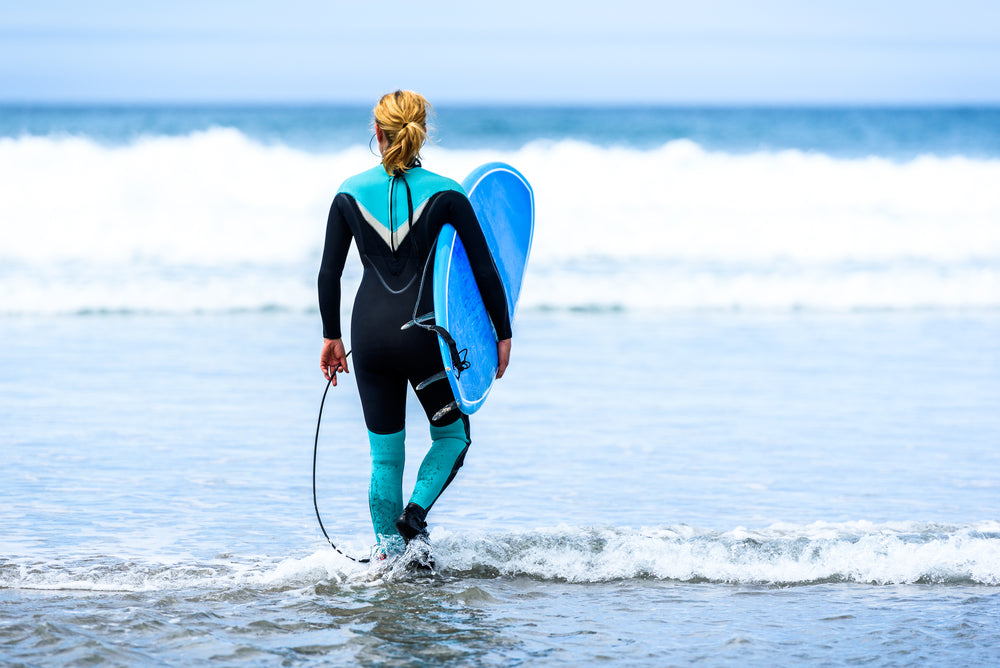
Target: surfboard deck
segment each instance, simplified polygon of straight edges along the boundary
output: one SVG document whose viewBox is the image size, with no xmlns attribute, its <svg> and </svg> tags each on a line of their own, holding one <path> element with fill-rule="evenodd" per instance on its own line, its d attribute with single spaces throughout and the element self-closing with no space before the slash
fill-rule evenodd
<svg viewBox="0 0 1000 668">
<path fill-rule="evenodd" d="M 465 371 L 456 368 L 449 345 L 442 337 L 438 337 L 446 374 L 459 409 L 466 414 L 472 414 L 482 406 L 493 384 L 498 366 L 496 347 L 497 337 L 482 300 L 463 244 L 453 227 L 446 224 L 438 236 L 433 274 L 435 323 L 449 332 L 470 366 Z M 474 170 L 462 183 L 477 216 L 505 289 L 508 311 L 513 322 L 532 241 L 534 222 L 534 198 L 530 184 L 516 169 L 504 163 L 492 162 Z"/>
</svg>

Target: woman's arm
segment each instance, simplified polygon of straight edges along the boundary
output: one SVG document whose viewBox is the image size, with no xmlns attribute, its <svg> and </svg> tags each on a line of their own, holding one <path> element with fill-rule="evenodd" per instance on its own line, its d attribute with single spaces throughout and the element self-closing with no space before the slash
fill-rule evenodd
<svg viewBox="0 0 1000 668">
<path fill-rule="evenodd" d="M 323 326 L 324 345 L 321 355 L 321 367 L 326 378 L 336 384 L 335 373 L 340 370 L 347 372 L 346 356 L 341 338 L 340 306 L 341 294 L 341 278 L 352 237 L 350 229 L 340 209 L 347 197 L 339 194 L 333 201 L 328 217 L 324 249 L 317 282 L 319 305 Z"/>
<path fill-rule="evenodd" d="M 462 241 L 486 309 L 494 326 L 498 341 L 510 340 L 512 333 L 505 289 L 476 215 L 467 197 L 455 191 L 450 191 L 441 195 L 448 209 L 446 221 L 453 225 Z"/>
</svg>

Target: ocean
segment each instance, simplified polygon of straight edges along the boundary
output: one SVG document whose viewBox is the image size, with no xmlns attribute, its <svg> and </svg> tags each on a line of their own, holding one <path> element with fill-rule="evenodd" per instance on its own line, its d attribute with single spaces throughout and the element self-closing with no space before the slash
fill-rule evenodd
<svg viewBox="0 0 1000 668">
<path fill-rule="evenodd" d="M 344 178 L 375 164 L 367 108 L 314 106 L 0 106 L 0 663 L 7 665 L 301 665 L 777 665 L 974 665 L 995 663 L 1000 649 L 1000 179 L 1000 108 L 439 108 L 423 165 L 459 180 L 484 161 L 509 161 L 533 183 L 537 230 L 515 324 L 511 367 L 472 422 L 473 442 L 465 466 L 428 518 L 439 571 L 429 578 L 371 569 L 335 553 L 320 533 L 312 505 L 313 438 L 323 386 L 315 282 L 329 201 Z M 351 375 L 328 395 L 317 454 L 317 502 L 332 540 L 351 556 L 367 555 L 372 539 L 367 506 L 368 445 Z M 406 487 L 430 441 L 420 409 L 411 403 Z M 348 259 L 345 294 L 361 279 L 357 256 Z"/>
</svg>

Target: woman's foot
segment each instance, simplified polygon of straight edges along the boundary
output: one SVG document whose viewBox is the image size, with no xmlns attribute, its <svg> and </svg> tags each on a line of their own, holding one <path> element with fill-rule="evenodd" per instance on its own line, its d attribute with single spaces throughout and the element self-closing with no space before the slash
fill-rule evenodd
<svg viewBox="0 0 1000 668">
<path fill-rule="evenodd" d="M 395 523 L 396 528 L 407 543 L 414 539 L 419 538 L 428 542 L 429 536 L 426 527 L 427 525 L 425 520 L 427 511 L 420 506 L 412 502 L 407 504 L 403 512 Z"/>
</svg>

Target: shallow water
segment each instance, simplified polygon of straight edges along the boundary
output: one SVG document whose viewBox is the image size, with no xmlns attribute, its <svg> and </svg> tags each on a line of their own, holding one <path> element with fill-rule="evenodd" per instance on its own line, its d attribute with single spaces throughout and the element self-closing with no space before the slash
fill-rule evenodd
<svg viewBox="0 0 1000 668">
<path fill-rule="evenodd" d="M 373 586 L 318 584 L 300 589 L 203 592 L 182 589 L 168 594 L 129 593 L 98 596 L 61 593 L 18 592 L 5 598 L 6 605 L 27 611 L 3 628 L 7 658 L 26 661 L 138 663 L 186 663 L 209 660 L 230 664 L 300 664 L 321 660 L 335 664 L 384 665 L 509 665 L 526 662 L 548 665 L 577 665 L 595 662 L 628 665 L 679 665 L 693 662 L 766 664 L 780 659 L 816 663 L 898 665 L 989 665 L 995 658 L 996 596 L 968 587 L 821 585 L 794 589 L 641 581 L 578 585 L 523 578 L 480 580 L 445 577 L 426 582 Z"/>
<path fill-rule="evenodd" d="M 323 382 L 317 368 L 318 317 L 282 312 L 234 315 L 6 317 L 0 328 L 0 489 L 0 658 L 9 663 L 185 664 L 210 658 L 229 664 L 309 663 L 493 665 L 602 663 L 641 665 L 799 662 L 951 665 L 993 662 L 1000 628 L 1000 368 L 1000 316 L 990 311 L 849 313 L 565 313 L 528 310 L 519 314 L 512 367 L 473 423 L 474 444 L 463 470 L 430 515 L 440 572 L 433 577 L 384 579 L 334 553 L 324 542 L 313 515 L 310 486 L 313 429 Z M 353 386 L 350 377 L 328 399 L 319 450 L 319 504 L 330 535 L 351 554 L 361 555 L 371 541 L 366 507 L 367 445 Z M 417 406 L 412 405 L 408 482 L 429 439 Z"/>
</svg>

